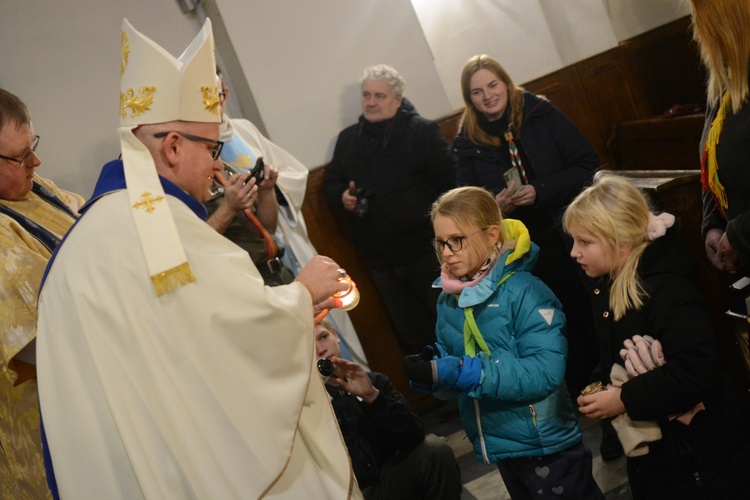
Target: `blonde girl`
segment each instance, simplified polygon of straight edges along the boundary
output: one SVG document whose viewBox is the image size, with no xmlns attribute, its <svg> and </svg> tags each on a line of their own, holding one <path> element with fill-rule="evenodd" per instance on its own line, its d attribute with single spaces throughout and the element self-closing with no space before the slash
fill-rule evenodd
<svg viewBox="0 0 750 500">
<path fill-rule="evenodd" d="M 695 263 L 670 214 L 654 215 L 645 196 L 625 178 L 605 172 L 598 172 L 592 186 L 584 190 L 568 207 L 563 218 L 564 228 L 575 240 L 571 255 L 590 277 L 599 279 L 591 297 L 594 313 L 602 372 L 611 375 L 612 382 L 603 392 L 578 397 L 579 411 L 592 418 L 616 418 L 623 422 L 637 422 L 631 426 L 615 426 L 626 450 L 629 479 L 634 499 L 667 498 L 750 498 L 750 486 L 741 478 L 750 465 L 750 434 L 745 423 L 748 416 L 746 405 L 721 374 L 710 319 L 695 285 Z M 632 344 L 634 338 L 657 340 L 664 350 L 659 360 L 648 358 L 648 367 L 634 376 L 619 378 L 627 371 L 620 351 Z M 648 424 L 654 427 L 636 437 L 642 441 L 638 446 L 628 447 L 634 431 Z M 689 418 L 675 418 L 696 408 L 700 409 Z"/>
</svg>

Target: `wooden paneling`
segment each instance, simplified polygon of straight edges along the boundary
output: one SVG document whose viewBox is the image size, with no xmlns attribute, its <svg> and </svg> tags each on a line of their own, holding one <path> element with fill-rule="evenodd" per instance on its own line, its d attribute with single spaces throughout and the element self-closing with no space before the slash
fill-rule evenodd
<svg viewBox="0 0 750 500">
<path fill-rule="evenodd" d="M 612 159 L 613 169 L 638 170 L 671 170 L 700 169 L 700 159 L 699 146 L 705 117 L 704 113 L 670 118 L 658 117 L 632 121 L 615 125 L 607 147 Z"/>
<path fill-rule="evenodd" d="M 689 16 L 685 17 L 623 43 L 622 48 L 630 59 L 630 64 L 635 70 L 637 79 L 641 84 L 645 93 L 650 115 L 659 116 L 676 104 L 705 104 L 705 85 L 707 74 L 701 63 L 699 48 L 693 39 Z"/>
</svg>

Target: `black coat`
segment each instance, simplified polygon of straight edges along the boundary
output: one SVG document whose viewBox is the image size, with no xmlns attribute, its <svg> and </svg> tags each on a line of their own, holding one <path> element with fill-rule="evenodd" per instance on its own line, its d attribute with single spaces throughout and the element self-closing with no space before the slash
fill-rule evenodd
<svg viewBox="0 0 750 500">
<path fill-rule="evenodd" d="M 683 495 L 701 491 L 708 494 L 708 498 L 739 498 L 735 486 L 750 490 L 744 475 L 748 467 L 750 448 L 747 420 L 749 416 L 746 405 L 721 372 L 712 326 L 704 301 L 694 285 L 695 265 L 689 250 L 678 229 L 674 227 L 647 247 L 638 266 L 638 272 L 648 297 L 641 309 L 628 311 L 619 321 L 614 321 L 609 304 L 609 278 L 603 278 L 593 293 L 592 300 L 603 369 L 607 375 L 613 363 L 623 364 L 619 354 L 623 341 L 636 335 L 650 335 L 662 343 L 666 364 L 623 383 L 621 397 L 628 414 L 633 420 L 657 420 L 664 436 L 661 440 L 651 444 L 648 456 L 629 459 L 630 482 L 634 492 L 647 491 L 654 496 L 636 494 L 634 498 L 688 498 Z M 701 401 L 707 408 L 695 416 L 689 427 L 667 417 L 690 410 Z M 693 475 L 696 471 L 701 478 L 702 488 L 698 488 Z M 685 475 L 674 475 L 681 470 Z"/>
<path fill-rule="evenodd" d="M 455 186 L 455 160 L 450 154 L 449 147 L 436 124 L 419 116 L 410 103 L 405 99 L 394 118 L 372 124 L 360 116 L 358 123 L 345 129 L 339 134 L 332 159 L 324 180 L 324 191 L 330 206 L 343 212 L 341 197 L 351 181 L 368 193 L 369 211 L 364 218 L 357 218 L 350 213 L 352 241 L 367 258 L 384 260 L 393 265 L 407 264 L 434 251 L 432 246 L 433 232 L 429 214 L 431 205 L 439 195 Z"/>
<path fill-rule="evenodd" d="M 380 393 L 372 404 L 368 404 L 353 396 L 331 386 L 325 386 L 332 397 L 332 404 L 351 459 L 354 472 L 360 487 L 364 489 L 376 483 L 383 465 L 386 460 L 398 453 L 408 453 L 425 439 L 425 431 L 421 421 L 410 409 L 403 395 L 394 388 L 387 376 L 379 373 L 371 372 L 367 375 Z"/>
<path fill-rule="evenodd" d="M 547 211 L 555 221 L 565 208 L 593 178 L 593 174 L 599 167 L 599 160 L 595 151 L 575 125 L 558 109 L 547 100 L 526 91 L 524 95 L 523 119 L 518 140 L 534 174 L 528 181 L 536 189 L 537 201 L 532 208 Z M 499 148 L 475 143 L 461 133 L 454 139 L 453 152 L 458 158 L 458 185 L 483 186 L 496 194 L 506 186 L 502 174 L 511 166 Z"/>
<path fill-rule="evenodd" d="M 730 111 L 726 116 L 716 151 L 719 178 L 725 188 L 729 207 L 725 216 L 721 214 L 710 192 L 703 192 L 703 220 L 702 229 L 704 238 L 707 231 L 714 228 L 725 230 L 727 237 L 733 248 L 744 256 L 746 265 L 750 265 L 750 171 L 747 167 L 750 162 L 750 105 L 745 104 L 736 115 Z M 702 154 L 708 132 L 716 114 L 716 106 L 709 106 L 700 147 Z"/>
</svg>

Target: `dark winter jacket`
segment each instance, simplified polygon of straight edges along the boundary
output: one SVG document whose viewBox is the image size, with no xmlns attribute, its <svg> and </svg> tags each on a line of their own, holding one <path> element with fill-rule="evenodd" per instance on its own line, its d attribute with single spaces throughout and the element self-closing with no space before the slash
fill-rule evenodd
<svg viewBox="0 0 750 500">
<path fill-rule="evenodd" d="M 750 170 L 747 166 L 750 162 L 750 105 L 744 105 L 736 115 L 730 111 L 726 116 L 716 151 L 719 178 L 726 191 L 728 206 L 725 216 L 720 213 L 712 196 L 707 191 L 703 195 L 703 220 L 702 229 L 704 238 L 707 231 L 714 228 L 725 230 L 729 241 L 733 248 L 745 256 L 746 264 L 750 264 Z M 707 133 L 716 114 L 715 107 L 708 107 L 700 149 L 702 155 Z"/>
<path fill-rule="evenodd" d="M 564 209 L 583 188 L 591 182 L 594 172 L 600 167 L 597 154 L 579 130 L 566 116 L 547 100 L 525 91 L 523 118 L 520 133 L 514 133 L 530 165 L 533 175 L 529 182 L 536 190 L 537 200 L 533 207 L 537 210 L 546 210 L 555 221 Z M 453 142 L 453 151 L 458 159 L 458 185 L 483 186 L 496 194 L 506 186 L 502 174 L 512 166 L 499 148 L 470 142 L 462 130 Z"/>
<path fill-rule="evenodd" d="M 435 123 L 419 116 L 408 100 L 404 99 L 394 118 L 380 122 L 370 123 L 361 116 L 358 123 L 343 130 L 339 135 L 324 181 L 324 192 L 331 207 L 343 211 L 341 197 L 351 180 L 369 196 L 369 210 L 365 218 L 359 218 L 348 212 L 351 223 L 351 240 L 368 259 L 385 261 L 391 265 L 404 265 L 434 251 L 432 247 L 433 231 L 429 216 L 431 205 L 439 195 L 455 186 L 455 159 L 451 156 L 449 147 Z"/>
<path fill-rule="evenodd" d="M 642 309 L 629 311 L 617 322 L 609 306 L 609 283 L 607 277 L 603 278 L 593 293 L 592 300 L 603 367 L 608 374 L 613 363 L 623 364 L 619 351 L 623 346 L 623 341 L 636 335 L 649 335 L 661 342 L 666 363 L 623 384 L 621 395 L 628 416 L 634 420 L 656 420 L 661 427 L 663 439 L 649 444 L 649 455 L 629 459 L 630 481 L 634 492 L 643 488 L 650 492 L 650 498 L 686 498 L 686 494 L 701 491 L 709 498 L 740 498 L 732 488 L 743 486 L 747 492 L 746 480 L 736 476 L 745 474 L 749 462 L 750 438 L 746 420 L 749 414 L 741 408 L 741 400 L 721 373 L 712 326 L 704 301 L 695 287 L 695 264 L 686 243 L 676 226 L 647 247 L 638 266 L 638 274 L 648 295 Z M 707 410 L 698 412 L 689 426 L 667 418 L 690 409 L 702 401 Z M 688 471 L 681 479 L 675 479 L 674 471 Z"/>
<path fill-rule="evenodd" d="M 394 388 L 387 376 L 379 373 L 371 372 L 367 375 L 380 393 L 372 404 L 368 404 L 351 395 L 331 386 L 325 386 L 332 397 L 332 404 L 350 456 L 355 475 L 360 487 L 364 489 L 377 483 L 382 466 L 387 459 L 399 453 L 408 453 L 425 439 L 425 431 L 420 419 L 411 411 L 403 395 Z"/>
<path fill-rule="evenodd" d="M 609 289 L 607 276 L 599 282 L 592 299 L 603 372 L 609 374 L 613 363 L 624 364 L 619 354 L 625 340 L 637 335 L 649 335 L 661 341 L 667 362 L 664 366 L 637 377 L 622 385 L 622 397 L 629 416 L 636 420 L 651 420 L 686 411 L 702 400 L 717 380 L 719 369 L 712 326 L 703 301 L 694 284 L 696 269 L 689 249 L 674 226 L 666 234 L 649 245 L 641 258 L 638 273 L 649 296 L 640 310 L 629 310 L 621 320 L 615 322 L 609 306 Z"/>
</svg>

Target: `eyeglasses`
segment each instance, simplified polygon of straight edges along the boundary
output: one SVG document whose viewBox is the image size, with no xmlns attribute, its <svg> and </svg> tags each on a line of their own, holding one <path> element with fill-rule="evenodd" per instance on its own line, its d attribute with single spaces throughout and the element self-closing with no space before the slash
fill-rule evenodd
<svg viewBox="0 0 750 500">
<path fill-rule="evenodd" d="M 35 151 L 39 143 L 40 137 L 39 135 L 35 135 L 35 137 L 30 146 L 30 150 L 20 159 L 8 157 L 9 156 L 0 155 L 0 158 L 10 161 L 18 163 L 19 165 L 16 169 L 20 170 L 26 167 L 26 162 L 31 156 Z"/>
<path fill-rule="evenodd" d="M 219 96 L 220 104 L 224 104 L 224 103 L 226 99 L 226 92 L 219 92 L 218 95 Z"/>
<path fill-rule="evenodd" d="M 213 144 L 213 148 L 209 151 L 213 160 L 218 159 L 224 145 L 223 141 L 214 140 L 181 132 L 179 131 L 166 131 L 164 132 L 160 132 L 153 135 L 154 138 L 164 138 L 169 134 L 174 132 L 183 137 L 189 140 L 196 142 L 201 142 L 211 144 Z"/>
<path fill-rule="evenodd" d="M 486 228 L 477 231 L 473 233 L 466 235 L 449 237 L 446 241 L 438 239 L 434 239 L 433 241 L 435 249 L 438 254 L 442 254 L 446 246 L 452 253 L 456 253 L 462 250 L 464 240 L 465 240 L 470 236 L 477 234 L 485 230 Z"/>
</svg>

